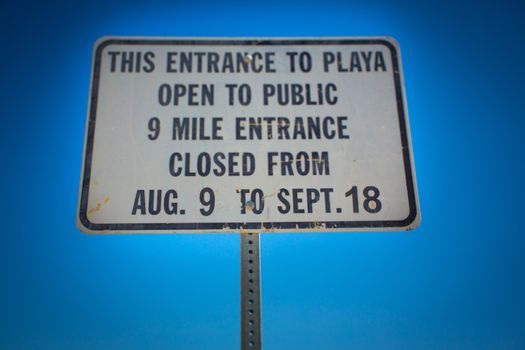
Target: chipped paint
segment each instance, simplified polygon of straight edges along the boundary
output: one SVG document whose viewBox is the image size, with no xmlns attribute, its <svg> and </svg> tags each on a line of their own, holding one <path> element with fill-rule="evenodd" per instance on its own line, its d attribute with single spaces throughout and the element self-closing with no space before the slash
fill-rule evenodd
<svg viewBox="0 0 525 350">
<path fill-rule="evenodd" d="M 99 201 L 94 208 L 90 208 L 88 211 L 89 215 L 90 214 L 97 212 L 101 209 L 102 205 Z"/>
<path fill-rule="evenodd" d="M 253 58 L 251 54 L 246 54 L 243 60 L 245 62 L 243 63 L 250 64 L 252 62 Z"/>
<path fill-rule="evenodd" d="M 102 209 L 102 206 L 109 203 L 110 198 L 109 196 L 105 196 L 102 201 L 103 202 L 97 202 L 95 206 L 96 207 L 91 208 L 88 210 L 88 214 L 92 214 L 98 212 Z"/>
</svg>

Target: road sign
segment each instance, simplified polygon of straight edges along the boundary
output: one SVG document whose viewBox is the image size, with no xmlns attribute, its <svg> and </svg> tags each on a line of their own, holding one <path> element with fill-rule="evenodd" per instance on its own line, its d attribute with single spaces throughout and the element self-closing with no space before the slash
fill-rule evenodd
<svg viewBox="0 0 525 350">
<path fill-rule="evenodd" d="M 77 221 L 81 231 L 93 233 L 129 232 L 236 232 L 244 230 L 275 231 L 320 231 L 409 230 L 419 225 L 419 209 L 399 49 L 392 38 L 280 39 L 154 38 L 106 37 L 99 40 L 94 47 L 92 77 Z"/>
</svg>

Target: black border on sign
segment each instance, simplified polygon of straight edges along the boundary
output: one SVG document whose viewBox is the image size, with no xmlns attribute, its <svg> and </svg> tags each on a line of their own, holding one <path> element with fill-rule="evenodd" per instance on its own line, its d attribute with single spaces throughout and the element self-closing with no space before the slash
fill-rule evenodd
<svg viewBox="0 0 525 350">
<path fill-rule="evenodd" d="M 309 40 L 301 39 L 250 39 L 246 40 L 240 39 L 144 39 L 108 38 L 100 42 L 96 47 L 92 77 L 90 108 L 87 130 L 80 203 L 79 208 L 79 219 L 86 228 L 92 231 L 160 231 L 178 230 L 183 231 L 215 230 L 224 231 L 225 226 L 232 230 L 290 229 L 292 230 L 301 229 L 305 230 L 322 227 L 326 230 L 334 229 L 379 228 L 406 228 L 417 218 L 417 208 L 406 121 L 403 93 L 401 82 L 398 52 L 393 44 L 385 39 L 313 39 Z M 392 61 L 401 139 L 410 212 L 405 220 L 361 221 L 292 222 L 273 222 L 191 223 L 120 223 L 102 224 L 90 222 L 87 216 L 87 210 L 95 129 L 102 54 L 103 49 L 109 45 L 200 45 L 215 46 L 228 45 L 251 46 L 318 45 L 385 45 L 391 52 Z"/>
</svg>

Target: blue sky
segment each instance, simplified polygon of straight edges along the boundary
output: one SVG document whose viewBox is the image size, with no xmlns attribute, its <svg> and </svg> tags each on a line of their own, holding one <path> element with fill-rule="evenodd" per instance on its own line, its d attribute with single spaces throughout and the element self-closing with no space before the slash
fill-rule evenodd
<svg viewBox="0 0 525 350">
<path fill-rule="evenodd" d="M 232 349 L 239 348 L 239 236 L 231 235 L 85 236 L 74 227 L 91 68 L 91 48 L 101 35 L 186 36 L 394 36 L 401 47 L 422 217 L 422 226 L 413 232 L 296 234 L 263 235 L 262 239 L 263 345 L 267 349 L 525 349 L 525 236 L 521 217 L 524 211 L 524 110 L 525 90 L 524 5 L 517 1 L 433 2 L 251 1 L 235 2 L 121 1 L 3 2 L 0 6 L 1 51 L 0 176 L 2 183 L 0 253 L 0 349 Z"/>
</svg>

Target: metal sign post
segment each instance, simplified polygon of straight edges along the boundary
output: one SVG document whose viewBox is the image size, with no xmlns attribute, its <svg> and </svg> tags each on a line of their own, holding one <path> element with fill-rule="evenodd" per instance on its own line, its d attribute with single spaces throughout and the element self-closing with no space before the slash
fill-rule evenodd
<svg viewBox="0 0 525 350">
<path fill-rule="evenodd" d="M 254 349 L 258 350 L 262 348 L 261 299 L 260 257 L 260 238 L 258 232 L 240 233 L 241 251 L 241 350 Z"/>
</svg>

